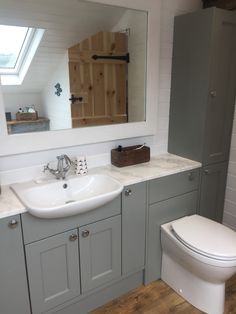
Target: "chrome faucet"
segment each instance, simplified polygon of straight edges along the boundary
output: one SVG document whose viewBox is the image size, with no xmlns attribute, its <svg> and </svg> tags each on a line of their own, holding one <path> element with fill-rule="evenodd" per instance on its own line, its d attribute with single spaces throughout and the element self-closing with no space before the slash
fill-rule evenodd
<svg viewBox="0 0 236 314">
<path fill-rule="evenodd" d="M 49 163 L 45 166 L 43 172 L 48 171 L 54 175 L 55 175 L 56 179 L 61 180 L 65 179 L 66 177 L 66 175 L 70 168 L 73 163 L 69 157 L 65 154 L 58 156 L 57 157 L 57 169 L 54 169 L 49 167 Z"/>
</svg>

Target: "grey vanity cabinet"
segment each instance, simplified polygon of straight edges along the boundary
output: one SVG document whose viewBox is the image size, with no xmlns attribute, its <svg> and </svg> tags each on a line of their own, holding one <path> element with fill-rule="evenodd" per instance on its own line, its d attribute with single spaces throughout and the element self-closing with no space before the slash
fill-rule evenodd
<svg viewBox="0 0 236 314">
<path fill-rule="evenodd" d="M 0 262 L 0 280 L 1 284 L 0 295 L 0 314 L 30 314 L 30 309 L 28 291 L 25 262 L 21 228 L 20 216 L 16 215 L 8 218 L 0 219 L 0 249 L 1 253 Z"/>
<path fill-rule="evenodd" d="M 119 215 L 87 225 L 79 228 L 80 262 L 81 262 L 81 281 L 82 293 L 86 292 L 120 277 L 121 275 L 121 216 Z"/>
<path fill-rule="evenodd" d="M 29 285 L 32 309 L 33 314 L 40 314 L 77 296 L 80 294 L 80 274 L 79 263 L 78 240 L 77 229 L 75 229 L 38 241 L 32 243 L 25 246 L 28 273 Z"/>
<path fill-rule="evenodd" d="M 235 87 L 236 83 L 236 13 L 215 8 L 211 8 L 200 11 L 175 17 L 172 72 L 169 135 L 169 152 L 201 162 L 204 166 L 214 163 L 222 162 L 228 160 L 232 127 L 236 91 Z"/>
<path fill-rule="evenodd" d="M 219 163 L 207 166 L 202 168 L 201 175 L 201 180 L 200 203 L 200 207 L 199 205 L 200 215 L 201 215 L 219 222 L 223 221 L 222 220 L 222 213 L 223 215 L 222 209 L 224 206 L 224 200 L 225 190 L 227 175 L 227 162 Z"/>
<path fill-rule="evenodd" d="M 147 182 L 143 182 L 137 184 L 126 186 L 122 193 L 122 274 L 125 275 L 129 274 L 144 268 L 145 260 L 145 231 L 146 233 L 145 225 L 146 221 L 147 193 L 146 194 L 147 186 Z"/>
<path fill-rule="evenodd" d="M 33 314 L 41 314 L 74 298 L 81 294 L 106 284 L 121 277 L 121 215 L 117 215 L 112 217 L 71 230 L 25 245 L 31 302 Z"/>
</svg>

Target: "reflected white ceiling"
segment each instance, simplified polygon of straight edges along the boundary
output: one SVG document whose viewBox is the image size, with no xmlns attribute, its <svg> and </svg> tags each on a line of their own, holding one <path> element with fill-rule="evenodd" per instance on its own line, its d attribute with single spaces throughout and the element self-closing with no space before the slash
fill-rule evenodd
<svg viewBox="0 0 236 314">
<path fill-rule="evenodd" d="M 54 69 L 66 53 L 68 47 L 72 46 L 84 39 L 100 31 L 109 31 L 120 19 L 126 10 L 118 7 L 106 6 L 101 4 L 97 4 L 85 1 L 71 0 L 0 0 L 0 24 L 26 26 L 36 28 L 42 28 L 46 29 L 42 40 L 23 83 L 20 88 L 20 92 L 29 91 L 33 92 L 41 90 Z M 3 92 L 14 92 L 15 87 L 9 86 L 3 86 Z"/>
</svg>

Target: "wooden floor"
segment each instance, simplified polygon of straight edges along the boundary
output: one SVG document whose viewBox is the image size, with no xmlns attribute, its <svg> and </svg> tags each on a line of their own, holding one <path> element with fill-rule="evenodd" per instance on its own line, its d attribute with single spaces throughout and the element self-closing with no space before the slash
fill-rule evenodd
<svg viewBox="0 0 236 314">
<path fill-rule="evenodd" d="M 166 314 L 170 313 L 177 314 L 198 314 L 203 313 L 195 308 L 187 302 L 177 294 L 162 281 L 159 280 L 152 283 L 147 286 L 138 288 L 103 306 L 91 312 L 90 314 L 144 314 Z M 236 314 L 236 275 L 227 282 L 226 289 L 226 293 L 225 314 Z"/>
</svg>

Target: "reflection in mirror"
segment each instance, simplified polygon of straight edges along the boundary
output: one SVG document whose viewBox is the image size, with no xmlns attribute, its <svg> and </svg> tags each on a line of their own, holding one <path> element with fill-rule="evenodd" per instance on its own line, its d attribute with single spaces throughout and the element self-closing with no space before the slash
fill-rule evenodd
<svg viewBox="0 0 236 314">
<path fill-rule="evenodd" d="M 109 124 L 145 121 L 146 57 L 147 25 L 147 12 L 81 1 L 69 1 L 63 5 L 63 1 L 51 0 L 46 10 L 44 6 L 22 1 L 17 8 L 7 1 L 0 5 L 8 14 L 0 24 L 29 28 L 34 34 L 29 38 L 30 42 L 23 41 L 22 46 L 26 47 L 26 53 L 22 53 L 23 58 L 14 74 L 1 67 L 6 59 L 11 57 L 11 53 L 0 49 L 0 75 L 8 129 L 9 134 L 50 130 L 56 130 Z M 14 41 L 14 37 L 8 36 L 8 41 Z"/>
</svg>

